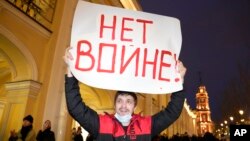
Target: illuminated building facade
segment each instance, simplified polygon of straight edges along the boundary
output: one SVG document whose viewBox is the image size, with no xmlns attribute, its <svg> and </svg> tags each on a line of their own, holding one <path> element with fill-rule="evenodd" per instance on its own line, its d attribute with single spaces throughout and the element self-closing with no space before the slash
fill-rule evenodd
<svg viewBox="0 0 250 141">
<path fill-rule="evenodd" d="M 212 132 L 213 130 L 213 123 L 211 119 L 211 113 L 209 105 L 209 99 L 208 94 L 204 85 L 201 85 L 198 90 L 197 94 L 196 95 L 196 114 L 197 118 L 196 119 L 197 127 L 197 131 L 198 135 L 204 135 L 204 133 L 208 132 Z"/>
<path fill-rule="evenodd" d="M 23 117 L 29 114 L 34 117 L 33 127 L 37 133 L 43 125 L 44 121 L 49 119 L 52 124 L 51 130 L 54 131 L 56 140 L 61 141 L 68 141 L 72 139 L 72 128 L 78 126 L 76 121 L 74 121 L 67 111 L 64 89 L 64 79 L 66 70 L 66 66 L 62 58 L 66 48 L 70 45 L 70 40 L 72 21 L 76 5 L 78 0 L 71 1 L 67 0 L 0 0 L 0 141 L 7 141 L 10 135 L 11 130 L 17 131 L 21 128 Z M 80 89 L 83 99 L 87 105 L 99 113 L 108 112 L 112 113 L 114 109 L 113 102 L 116 91 L 94 88 L 81 83 Z M 152 115 L 162 110 L 166 106 L 170 99 L 170 95 L 158 95 L 138 94 L 138 103 L 135 112 L 144 115 Z M 187 132 L 191 135 L 196 133 L 195 115 L 186 102 L 185 102 L 183 110 L 178 120 L 163 132 L 170 137 L 178 133 L 181 134 Z M 133 0 L 88 0 L 91 2 L 141 11 L 139 3 Z"/>
</svg>

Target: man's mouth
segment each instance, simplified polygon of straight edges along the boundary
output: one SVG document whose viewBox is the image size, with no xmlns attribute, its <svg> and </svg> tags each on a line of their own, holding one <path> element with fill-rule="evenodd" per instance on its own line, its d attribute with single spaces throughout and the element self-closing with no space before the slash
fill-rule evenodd
<svg viewBox="0 0 250 141">
<path fill-rule="evenodd" d="M 127 113 L 129 111 L 126 109 L 124 109 L 119 111 L 122 113 Z"/>
</svg>

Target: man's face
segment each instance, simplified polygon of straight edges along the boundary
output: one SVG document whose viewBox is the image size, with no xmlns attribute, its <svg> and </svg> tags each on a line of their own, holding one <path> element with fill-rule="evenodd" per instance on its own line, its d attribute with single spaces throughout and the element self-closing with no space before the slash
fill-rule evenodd
<svg viewBox="0 0 250 141">
<path fill-rule="evenodd" d="M 115 103 L 115 112 L 121 116 L 127 115 L 128 114 L 132 114 L 134 112 L 135 106 L 135 101 L 133 97 L 129 95 L 125 95 L 127 94 L 123 95 L 119 95 L 116 100 Z"/>
<path fill-rule="evenodd" d="M 23 120 L 23 126 L 26 127 L 31 125 L 32 123 L 31 122 L 27 120 Z"/>
<path fill-rule="evenodd" d="M 44 125 L 43 125 L 45 129 L 52 127 L 51 126 L 51 122 L 48 120 L 47 119 L 44 123 Z"/>
</svg>

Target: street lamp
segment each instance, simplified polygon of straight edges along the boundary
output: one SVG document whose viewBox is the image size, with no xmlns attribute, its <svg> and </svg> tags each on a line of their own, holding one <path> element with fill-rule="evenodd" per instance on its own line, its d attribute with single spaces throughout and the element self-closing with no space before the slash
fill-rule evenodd
<svg viewBox="0 0 250 141">
<path fill-rule="evenodd" d="M 228 123 L 226 119 L 224 122 L 226 126 L 227 122 Z"/>
<path fill-rule="evenodd" d="M 246 120 L 244 119 L 239 120 L 242 122 L 243 122 Z"/>
<path fill-rule="evenodd" d="M 235 117 L 231 116 L 229 118 L 232 123 L 234 119 L 234 118 Z"/>
<path fill-rule="evenodd" d="M 239 110 L 239 114 L 242 115 L 244 114 L 244 111 L 243 110 Z"/>
</svg>

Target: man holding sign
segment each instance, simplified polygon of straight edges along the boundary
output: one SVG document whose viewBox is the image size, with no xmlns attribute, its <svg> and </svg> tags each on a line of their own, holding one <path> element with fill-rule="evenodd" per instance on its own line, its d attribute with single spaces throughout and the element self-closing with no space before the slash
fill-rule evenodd
<svg viewBox="0 0 250 141">
<path fill-rule="evenodd" d="M 186 69 L 178 59 L 181 46 L 181 35 L 179 21 L 175 18 L 159 16 L 116 8 L 92 4 L 84 1 L 79 1 L 76 10 L 72 27 L 71 44 L 72 48 L 67 49 L 64 58 L 68 68 L 67 76 L 65 78 L 65 87 L 66 99 L 68 110 L 72 117 L 94 137 L 98 141 L 151 141 L 152 137 L 158 134 L 172 124 L 179 116 L 183 107 L 185 96 L 182 90 L 182 85 Z M 98 115 L 96 111 L 87 106 L 82 100 L 79 89 L 78 81 L 94 87 L 108 89 L 117 90 L 114 101 L 114 114 L 110 114 Z M 134 113 L 137 102 L 137 97 L 134 92 L 161 94 L 172 93 L 171 100 L 166 108 L 160 112 L 152 116 L 148 116 L 144 117 Z M 160 36 L 158 35 L 162 26 L 166 32 L 161 32 Z"/>
<path fill-rule="evenodd" d="M 183 91 L 176 92 L 171 95 L 171 100 L 166 108 L 160 112 L 152 116 L 143 117 L 137 114 L 133 114 L 137 103 L 137 97 L 135 93 L 131 92 L 122 91 L 118 91 L 115 96 L 114 105 L 115 113 L 116 114 L 112 115 L 105 113 L 105 115 L 98 115 L 97 112 L 90 108 L 83 102 L 80 94 L 79 87 L 77 79 L 73 76 L 69 68 L 68 69 L 65 85 L 66 98 L 68 110 L 72 117 L 86 130 L 98 141 L 119 141 L 123 140 L 128 141 L 132 140 L 139 141 L 151 141 L 151 138 L 160 133 L 174 122 L 179 116 L 182 110 L 185 97 L 185 95 Z M 183 82 L 186 69 L 182 63 L 179 60 L 177 66 Z M 67 51 L 64 57 L 66 64 L 68 61 L 68 59 L 74 59 L 71 54 Z"/>
</svg>

